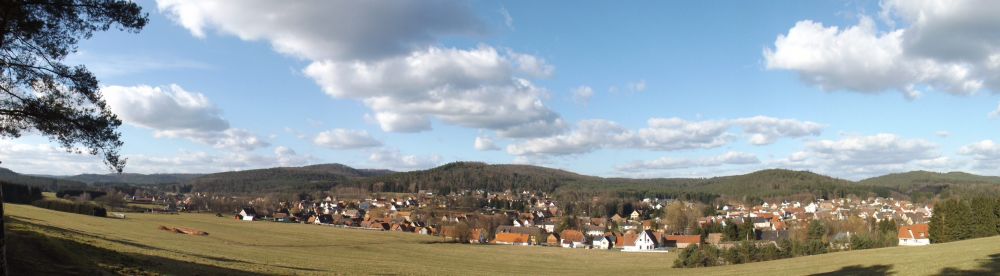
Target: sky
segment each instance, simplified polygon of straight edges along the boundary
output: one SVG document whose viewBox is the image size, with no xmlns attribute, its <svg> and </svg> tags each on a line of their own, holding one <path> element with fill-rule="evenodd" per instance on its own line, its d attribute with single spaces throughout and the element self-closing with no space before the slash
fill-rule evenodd
<svg viewBox="0 0 1000 276">
<path fill-rule="evenodd" d="M 199 173 L 324 163 L 405 171 L 425 169 L 456 161 L 532 164 L 606 177 L 704 177 L 738 174 L 769 168 L 805 170 L 853 180 L 909 170 L 960 171 L 1000 176 L 1000 34 L 1000 3 L 993 1 L 802 1 L 734 2 L 614 1 L 581 3 L 565 1 L 220 1 L 138 0 L 151 22 L 138 34 L 110 30 L 83 41 L 65 63 L 86 65 L 100 80 L 104 99 L 122 121 L 126 173 Z M 108 172 L 98 157 L 69 153 L 43 136 L 31 135 L 0 141 L 0 159 L 5 167 L 24 173 L 57 175 Z"/>
</svg>

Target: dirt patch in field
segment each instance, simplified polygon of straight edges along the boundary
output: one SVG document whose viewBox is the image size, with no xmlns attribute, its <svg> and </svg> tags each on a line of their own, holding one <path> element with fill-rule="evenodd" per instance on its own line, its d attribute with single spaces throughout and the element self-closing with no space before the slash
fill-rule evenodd
<svg viewBox="0 0 1000 276">
<path fill-rule="evenodd" d="M 192 235 L 201 236 L 206 236 L 209 234 L 206 232 L 190 228 L 178 227 L 172 227 L 162 226 L 162 225 L 158 228 L 161 230 L 168 231 L 176 233 Z"/>
</svg>

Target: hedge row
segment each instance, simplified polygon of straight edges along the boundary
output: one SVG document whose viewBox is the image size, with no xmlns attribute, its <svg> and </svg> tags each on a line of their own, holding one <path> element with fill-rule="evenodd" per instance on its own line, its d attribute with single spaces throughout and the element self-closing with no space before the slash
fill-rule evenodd
<svg viewBox="0 0 1000 276">
<path fill-rule="evenodd" d="M 32 205 L 42 208 L 66 212 L 82 214 L 103 217 L 107 216 L 107 212 L 105 208 L 89 203 L 80 203 L 62 200 L 43 199 L 32 202 Z"/>
</svg>

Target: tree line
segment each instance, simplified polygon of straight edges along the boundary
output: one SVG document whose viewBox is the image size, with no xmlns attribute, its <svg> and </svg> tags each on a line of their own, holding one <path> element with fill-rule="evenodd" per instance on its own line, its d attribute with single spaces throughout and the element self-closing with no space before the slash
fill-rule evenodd
<svg viewBox="0 0 1000 276">
<path fill-rule="evenodd" d="M 978 197 L 970 199 L 960 199 L 954 198 L 940 202 L 934 206 L 933 213 L 929 225 L 930 239 L 932 243 L 939 243 L 991 236 L 1000 235 L 1000 199 L 995 198 Z"/>
<path fill-rule="evenodd" d="M 699 228 L 697 232 L 703 235 L 710 233 L 722 233 L 725 240 L 730 242 L 724 246 L 708 245 L 698 245 L 690 246 L 681 251 L 675 260 L 673 266 L 679 268 L 703 267 L 747 263 L 821 254 L 843 250 L 856 250 L 882 247 L 895 246 L 897 227 L 895 222 L 891 220 L 884 220 L 877 222 L 872 220 L 868 221 L 871 231 L 848 236 L 846 239 L 836 239 L 830 235 L 832 226 L 825 222 L 818 220 L 809 221 L 804 229 L 804 236 L 797 238 L 782 238 L 775 241 L 758 240 L 760 232 L 754 229 L 752 223 L 747 220 L 740 225 L 728 220 L 725 226 L 718 224 L 711 224 L 706 227 Z"/>
</svg>

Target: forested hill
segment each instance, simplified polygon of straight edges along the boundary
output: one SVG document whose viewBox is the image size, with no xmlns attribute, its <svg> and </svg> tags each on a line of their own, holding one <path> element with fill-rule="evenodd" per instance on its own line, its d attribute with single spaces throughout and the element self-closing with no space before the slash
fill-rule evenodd
<svg viewBox="0 0 1000 276">
<path fill-rule="evenodd" d="M 866 179 L 858 182 L 863 185 L 889 188 L 919 199 L 937 196 L 946 196 L 957 195 L 963 196 L 981 195 L 1000 196 L 1000 177 L 976 175 L 962 172 L 954 172 L 942 173 L 923 171 L 913 171 L 911 172 L 890 174 Z"/>
<path fill-rule="evenodd" d="M 924 171 L 910 171 L 912 172 L 890 174 L 866 179 L 859 182 L 863 184 L 906 189 L 926 185 L 961 184 L 981 184 L 1000 185 L 1000 177 L 994 176 L 983 176 L 971 174 L 963 172 L 953 172 L 943 173 Z"/>
<path fill-rule="evenodd" d="M 102 183 L 108 184 L 113 183 L 140 185 L 153 185 L 158 184 L 183 183 L 203 175 L 201 174 L 146 174 L 124 173 L 122 174 L 84 174 L 61 177 L 59 178 L 82 182 L 89 184 Z"/>
<path fill-rule="evenodd" d="M 703 184 L 699 184 L 691 188 L 704 192 L 732 196 L 747 196 L 763 198 L 786 196 L 802 193 L 808 193 L 818 197 L 832 198 L 837 197 L 842 197 L 848 194 L 862 195 L 873 194 L 886 197 L 890 195 L 890 190 L 885 188 L 862 185 L 847 180 L 835 178 L 806 171 L 797 171 L 781 169 L 768 169 L 742 175 L 718 177 L 707 179 Z"/>
<path fill-rule="evenodd" d="M 284 167 L 238 171 L 226 172 L 210 174 L 198 177 L 187 182 L 190 186 L 192 191 L 197 192 L 229 193 L 236 194 L 251 194 L 265 192 L 290 192 L 327 190 L 340 184 L 350 183 L 360 178 L 379 176 L 388 174 L 393 172 L 386 170 L 359 170 L 340 164 L 321 164 L 301 167 Z"/>
<path fill-rule="evenodd" d="M 550 192 L 560 185 L 574 182 L 600 179 L 596 177 L 582 175 L 562 170 L 528 165 L 493 165 L 477 162 L 455 162 L 431 169 L 418 171 L 396 173 L 362 180 L 356 183 L 363 188 L 374 191 L 413 192 L 424 190 L 440 193 L 446 193 L 453 190 L 466 189 L 481 189 L 490 191 L 521 190 Z"/>
<path fill-rule="evenodd" d="M 48 191 L 56 191 L 64 189 L 81 189 L 86 188 L 87 184 L 77 181 L 54 178 L 37 176 L 26 175 L 17 173 L 5 168 L 0 168 L 0 182 L 4 182 L 9 183 L 42 188 Z"/>
<path fill-rule="evenodd" d="M 461 190 L 514 191 L 532 191 L 553 193 L 562 197 L 583 200 L 596 196 L 633 197 L 682 197 L 703 200 L 724 196 L 755 200 L 776 198 L 841 197 L 848 195 L 910 197 L 915 200 L 923 200 L 954 195 L 1000 195 L 1000 177 L 975 175 L 961 172 L 941 173 L 918 171 L 881 176 L 856 182 L 803 171 L 771 169 L 740 175 L 705 178 L 671 178 L 649 179 L 605 178 L 583 175 L 563 170 L 529 165 L 496 165 L 477 162 L 455 162 L 431 169 L 407 172 L 396 172 L 385 170 L 357 169 L 341 164 L 323 164 L 300 167 L 284 167 L 215 173 L 203 175 L 173 174 L 148 175 L 128 174 L 119 176 L 99 175 L 80 175 L 62 179 L 22 175 L 0 168 L 0 181 L 43 187 L 50 190 L 71 187 L 78 189 L 86 184 L 68 179 L 78 179 L 95 183 L 121 182 L 133 185 L 147 183 L 178 183 L 175 190 L 238 195 L 247 195 L 276 192 L 289 193 L 327 191 L 340 187 L 352 187 L 371 192 L 405 192 L 430 191 L 438 194 Z"/>
</svg>

